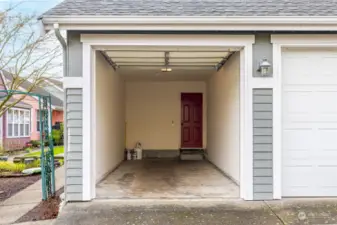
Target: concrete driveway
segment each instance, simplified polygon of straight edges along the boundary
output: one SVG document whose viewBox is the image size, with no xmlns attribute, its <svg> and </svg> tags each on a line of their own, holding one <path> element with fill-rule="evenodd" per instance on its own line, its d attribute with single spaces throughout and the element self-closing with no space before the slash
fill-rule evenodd
<svg viewBox="0 0 337 225">
<path fill-rule="evenodd" d="M 103 200 L 86 203 L 72 203 L 65 206 L 54 224 L 61 225 L 79 224 L 84 225 L 102 225 L 106 224 L 121 225 L 204 225 L 261 225 L 265 224 L 269 225 L 296 224 L 337 224 L 337 200 L 287 200 L 268 202 L 246 202 L 239 200 L 230 200 L 159 200 Z"/>
</svg>

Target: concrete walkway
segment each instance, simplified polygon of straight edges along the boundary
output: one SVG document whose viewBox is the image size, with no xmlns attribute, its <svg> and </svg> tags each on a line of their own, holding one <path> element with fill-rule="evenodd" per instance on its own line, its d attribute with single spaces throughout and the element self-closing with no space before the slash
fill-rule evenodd
<svg viewBox="0 0 337 225">
<path fill-rule="evenodd" d="M 32 209 L 41 202 L 42 197 L 42 193 L 41 186 L 42 188 L 41 179 L 39 181 L 29 186 L 25 189 L 19 192 L 10 198 L 1 203 L 0 204 L 0 224 L 9 224 L 13 223 Z M 55 172 L 56 186 L 56 190 L 57 190 L 63 187 L 65 178 L 64 175 L 64 167 L 60 167 Z"/>
<path fill-rule="evenodd" d="M 322 199 L 300 200 L 287 200 L 267 202 L 259 201 L 254 202 L 250 201 L 236 200 L 227 199 L 218 201 L 213 199 L 186 200 L 102 200 L 86 203 L 72 203 L 65 206 L 53 225 L 91 225 L 95 224 L 104 225 L 133 225 L 192 225 L 278 225 L 331 224 L 337 224 L 337 199 L 327 200 Z"/>
</svg>

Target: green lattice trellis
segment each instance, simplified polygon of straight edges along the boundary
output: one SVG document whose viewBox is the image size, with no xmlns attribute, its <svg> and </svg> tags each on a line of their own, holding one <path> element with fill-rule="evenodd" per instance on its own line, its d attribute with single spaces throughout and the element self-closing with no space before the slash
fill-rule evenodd
<svg viewBox="0 0 337 225">
<path fill-rule="evenodd" d="M 17 94 L 21 95 L 25 95 L 32 96 L 38 99 L 39 104 L 40 122 L 39 120 L 40 130 L 40 138 L 41 146 L 40 144 L 41 154 L 40 158 L 41 162 L 41 168 L 42 190 L 42 199 L 45 200 L 55 195 L 55 175 L 54 156 L 54 152 L 53 139 L 51 133 L 52 129 L 51 128 L 52 121 L 51 98 L 50 96 L 45 96 L 34 93 L 23 92 L 14 90 L 0 90 L 0 93 L 3 93 L 0 98 L 0 99 L 8 96 L 8 95 L 12 96 Z"/>
</svg>

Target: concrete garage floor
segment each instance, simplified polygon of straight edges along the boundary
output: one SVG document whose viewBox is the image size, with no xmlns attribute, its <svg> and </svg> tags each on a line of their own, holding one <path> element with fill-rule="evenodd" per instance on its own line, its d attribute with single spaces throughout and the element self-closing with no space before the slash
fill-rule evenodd
<svg viewBox="0 0 337 225">
<path fill-rule="evenodd" d="M 120 166 L 98 185 L 96 190 L 97 198 L 142 198 L 146 199 L 169 198 L 239 198 L 239 188 L 235 183 L 225 176 L 207 161 L 190 161 L 168 160 L 144 160 L 140 161 L 125 161 Z"/>
</svg>

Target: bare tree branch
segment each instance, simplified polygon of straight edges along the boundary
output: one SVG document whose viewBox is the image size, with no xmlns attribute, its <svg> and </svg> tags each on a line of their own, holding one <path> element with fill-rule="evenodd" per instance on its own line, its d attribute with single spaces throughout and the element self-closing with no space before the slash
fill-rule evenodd
<svg viewBox="0 0 337 225">
<path fill-rule="evenodd" d="M 8 9 L 0 11 L 0 71 L 8 71 L 5 82 L 5 84 L 9 91 L 7 94 L 1 93 L 2 98 L 0 98 L 0 117 L 10 108 L 16 105 L 27 97 L 27 94 L 21 94 L 17 95 L 10 91 L 22 91 L 22 85 L 25 84 L 26 93 L 31 93 L 38 87 L 46 86 L 45 80 L 53 77 L 59 72 L 55 69 L 60 67 L 61 61 L 60 57 L 62 53 L 60 48 L 48 44 L 55 42 L 55 37 L 49 34 L 42 37 L 36 33 L 37 23 L 34 15 L 23 15 L 19 13 L 16 13 L 12 10 L 17 6 L 14 6 Z"/>
</svg>

